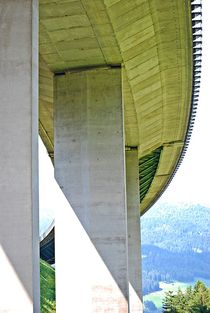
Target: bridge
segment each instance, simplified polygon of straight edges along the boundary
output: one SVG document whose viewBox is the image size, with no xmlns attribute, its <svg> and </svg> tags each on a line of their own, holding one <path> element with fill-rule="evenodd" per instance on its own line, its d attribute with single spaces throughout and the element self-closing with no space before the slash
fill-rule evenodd
<svg viewBox="0 0 210 313">
<path fill-rule="evenodd" d="M 55 264 L 55 224 L 54 219 L 52 222 L 44 233 L 41 235 L 40 240 L 40 255 L 41 259 L 47 262 L 51 265 Z"/>
<path fill-rule="evenodd" d="M 18 0 L 11 0 L 0 4 L 1 19 L 0 23 L 1 109 L 1 162 L 2 166 L 0 231 L 1 289 L 5 300 L 0 303 L 0 311 L 15 312 L 39 312 L 39 245 L 38 222 L 38 163 L 37 152 L 38 130 L 54 165 L 56 179 L 70 205 L 69 209 L 59 208 L 56 213 L 56 230 L 52 227 L 41 243 L 41 254 L 45 253 L 50 262 L 56 257 L 56 296 L 57 312 L 67 312 L 70 306 L 76 312 L 142 312 L 140 230 L 140 218 L 158 199 L 171 181 L 184 157 L 193 127 L 199 94 L 201 57 L 201 5 L 199 1 L 111 0 L 58 0 Z M 5 287 L 9 276 L 15 287 L 11 295 L 11 289 Z M 56 247 L 54 256 L 52 246 L 54 240 Z M 11 296 L 17 299 L 10 303 Z"/>
</svg>

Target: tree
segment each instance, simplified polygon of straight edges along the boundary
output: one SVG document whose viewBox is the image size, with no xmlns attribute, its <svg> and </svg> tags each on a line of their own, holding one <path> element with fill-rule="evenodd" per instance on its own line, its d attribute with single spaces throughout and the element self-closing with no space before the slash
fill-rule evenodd
<svg viewBox="0 0 210 313">
<path fill-rule="evenodd" d="M 175 294 L 171 291 L 167 292 L 163 301 L 163 313 L 210 313 L 210 288 L 207 288 L 203 282 L 199 281 L 193 286 L 195 287 L 188 287 L 185 292 L 183 292 L 179 289 L 177 293 Z"/>
<path fill-rule="evenodd" d="M 162 307 L 163 309 L 163 313 L 177 313 L 177 311 L 175 307 L 175 296 L 172 291 L 168 291 L 167 293 L 166 291 L 166 295 L 163 301 L 163 305 Z"/>
</svg>

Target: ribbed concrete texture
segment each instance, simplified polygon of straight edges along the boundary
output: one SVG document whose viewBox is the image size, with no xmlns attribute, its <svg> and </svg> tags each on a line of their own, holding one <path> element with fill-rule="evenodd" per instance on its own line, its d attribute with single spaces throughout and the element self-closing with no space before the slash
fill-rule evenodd
<svg viewBox="0 0 210 313">
<path fill-rule="evenodd" d="M 73 227 L 71 223 L 70 211 L 59 208 L 55 224 L 56 250 L 57 313 L 68 312 L 70 307 L 76 313 L 84 312 L 89 313 L 103 312 L 128 313 L 127 233 L 127 213 L 125 195 L 125 166 L 123 120 L 121 80 L 121 68 L 114 69 L 99 69 L 83 71 L 61 75 L 55 77 L 55 177 L 81 223 L 78 227 L 82 228 L 86 235 L 82 236 L 83 240 L 73 233 Z M 63 259 L 69 258 L 68 270 L 62 273 L 64 265 Z M 79 239 L 81 244 L 76 246 L 71 241 Z M 64 290 L 68 291 L 68 297 L 64 297 Z M 70 256 L 68 250 L 72 250 Z"/>
<path fill-rule="evenodd" d="M 38 222 L 38 191 L 37 150 L 38 132 L 37 128 L 38 118 L 37 110 L 38 104 L 38 26 L 37 1 L 25 0 L 2 0 L 0 4 L 0 91 L 1 98 L 0 109 L 0 145 L 1 149 L 0 158 L 0 245 L 0 312 L 13 313 L 39 313 L 39 245 Z"/>
<path fill-rule="evenodd" d="M 142 313 L 143 311 L 142 299 L 141 272 L 141 252 L 140 219 L 140 215 L 139 182 L 139 167 L 138 154 L 137 149 L 134 149 L 126 151 L 126 178 L 127 200 L 127 208 L 128 230 L 128 262 L 129 284 L 129 301 L 130 313 Z"/>
<path fill-rule="evenodd" d="M 184 153 L 188 140 L 186 135 L 189 125 L 192 129 L 193 122 L 189 124 L 189 117 L 195 118 L 191 106 L 191 100 L 197 99 L 200 70 L 196 68 L 200 66 L 201 31 L 196 21 L 201 21 L 200 8 L 195 9 L 190 0 L 159 1 L 155 0 L 100 0 L 94 1 L 86 0 L 70 1 L 40 0 L 40 95 L 39 99 L 40 109 L 40 134 L 53 162 L 53 73 L 61 73 L 67 69 L 73 70 L 80 68 L 123 64 L 124 125 L 126 146 L 137 146 L 139 160 L 154 153 L 157 149 L 161 149 L 161 154 L 157 166 L 157 171 L 146 172 L 151 175 L 150 188 L 143 188 L 144 195 L 141 200 L 141 214 L 145 213 L 164 191 L 180 163 L 179 159 Z M 197 42 L 197 48 L 192 51 L 192 39 Z M 192 24 L 194 29 L 192 34 Z M 195 97 L 191 97 L 193 92 Z"/>
</svg>

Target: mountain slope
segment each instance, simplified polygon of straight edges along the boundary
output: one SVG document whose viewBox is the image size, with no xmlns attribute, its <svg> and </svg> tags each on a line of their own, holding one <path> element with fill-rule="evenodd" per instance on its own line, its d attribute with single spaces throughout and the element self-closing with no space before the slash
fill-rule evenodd
<svg viewBox="0 0 210 313">
<path fill-rule="evenodd" d="M 176 252 L 210 252 L 210 246 L 209 242 L 210 238 L 210 208 L 199 205 L 185 205 L 187 204 L 177 205 L 162 204 L 155 206 L 141 218 L 142 228 L 142 244 L 157 246 L 161 248 Z"/>
<path fill-rule="evenodd" d="M 210 278 L 210 247 L 209 243 L 210 237 L 210 209 L 199 205 L 170 205 L 169 204 L 154 206 L 142 219 L 142 248 L 143 292 L 145 294 L 159 290 L 159 282 L 164 281 L 169 282 L 176 281 L 188 282 L 192 281 L 197 277 Z"/>
</svg>

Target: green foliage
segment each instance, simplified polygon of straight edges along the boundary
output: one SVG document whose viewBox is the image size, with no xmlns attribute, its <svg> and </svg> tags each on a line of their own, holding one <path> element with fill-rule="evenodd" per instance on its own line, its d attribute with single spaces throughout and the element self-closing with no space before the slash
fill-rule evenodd
<svg viewBox="0 0 210 313">
<path fill-rule="evenodd" d="M 166 294 L 163 304 L 163 313 L 175 313 L 177 312 L 175 307 L 175 303 L 174 303 L 175 301 L 174 296 L 172 291 L 168 291 Z"/>
<path fill-rule="evenodd" d="M 42 260 L 40 262 L 40 297 L 41 313 L 55 313 L 56 311 L 55 298 L 55 270 L 49 264 Z"/>
<path fill-rule="evenodd" d="M 55 301 L 51 301 L 45 298 L 44 298 L 42 302 L 41 309 L 41 313 L 56 313 L 56 305 Z"/>
<path fill-rule="evenodd" d="M 162 312 L 165 313 L 210 313 L 210 288 L 207 288 L 203 282 L 199 281 L 198 280 L 194 286 L 195 287 L 188 287 L 185 292 L 184 292 L 180 290 L 179 289 L 177 293 L 173 293 L 172 291 L 167 292 L 163 301 L 163 308 Z"/>
</svg>

